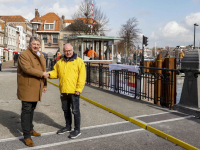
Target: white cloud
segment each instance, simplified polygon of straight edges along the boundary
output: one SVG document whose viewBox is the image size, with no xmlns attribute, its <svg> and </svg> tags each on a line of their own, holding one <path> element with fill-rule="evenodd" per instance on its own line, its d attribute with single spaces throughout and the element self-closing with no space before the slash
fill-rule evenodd
<svg viewBox="0 0 200 150">
<path fill-rule="evenodd" d="M 0 3 L 3 4 L 9 4 L 18 3 L 16 4 L 21 3 L 25 3 L 27 1 L 25 0 L 0 0 Z"/>
<path fill-rule="evenodd" d="M 177 22 L 173 21 L 172 22 L 168 22 L 164 27 L 160 29 L 162 35 L 167 38 L 177 38 L 178 36 L 185 35 L 189 32 L 186 28 L 178 24 Z"/>
<path fill-rule="evenodd" d="M 181 25 L 174 21 L 170 21 L 172 22 L 169 22 L 158 30 L 152 32 L 150 37 L 149 40 L 149 44 L 152 48 L 155 42 L 157 43 L 157 46 L 171 46 L 184 45 L 188 45 L 193 43 L 193 32 L 192 32 L 188 29 L 182 25 Z"/>
<path fill-rule="evenodd" d="M 22 15 L 24 18 L 24 14 L 26 14 L 30 12 L 30 8 L 24 6 L 20 8 L 12 7 L 14 6 L 9 6 L 9 7 L 5 5 L 0 5 L 0 13 L 2 16 L 7 15 Z"/>
<path fill-rule="evenodd" d="M 193 13 L 185 17 L 185 21 L 187 25 L 191 27 L 192 26 L 193 28 L 194 24 L 195 23 L 196 23 L 200 25 L 200 12 L 196 13 Z"/>
<path fill-rule="evenodd" d="M 53 12 L 57 14 L 57 15 L 61 17 L 63 15 L 64 15 L 66 19 L 71 19 L 71 17 L 78 8 L 78 6 L 76 5 L 72 7 L 69 7 L 65 5 L 60 6 L 59 2 L 55 3 L 54 3 L 52 7 L 48 7 L 44 6 L 38 9 L 38 10 L 40 14 L 41 15 L 45 15 L 46 13 Z"/>
<path fill-rule="evenodd" d="M 29 20 L 33 19 L 35 16 L 35 9 L 38 9 L 40 16 L 42 16 L 50 12 L 52 12 L 56 13 L 60 18 L 63 14 L 64 15 L 66 19 L 71 19 L 71 17 L 76 10 L 78 9 L 78 5 L 74 5 L 70 7 L 69 6 L 60 4 L 60 2 L 56 2 L 56 3 L 51 4 L 51 6 L 45 5 L 45 3 L 42 3 L 44 4 L 39 6 L 41 7 L 36 7 L 33 5 L 26 6 L 26 5 L 19 7 L 11 6 L 4 4 L 0 5 L 0 15 L 20 15 Z M 36 3 L 40 3 L 41 1 L 37 0 L 33 1 Z M 10 1 L 12 0 L 8 0 Z M 24 0 L 20 0 L 22 1 Z"/>
<path fill-rule="evenodd" d="M 152 32 L 152 33 L 150 37 L 151 38 L 156 39 L 160 38 L 154 33 L 156 32 Z"/>
<path fill-rule="evenodd" d="M 108 6 L 108 3 L 106 2 L 102 2 L 100 5 L 103 7 L 104 6 Z"/>
</svg>

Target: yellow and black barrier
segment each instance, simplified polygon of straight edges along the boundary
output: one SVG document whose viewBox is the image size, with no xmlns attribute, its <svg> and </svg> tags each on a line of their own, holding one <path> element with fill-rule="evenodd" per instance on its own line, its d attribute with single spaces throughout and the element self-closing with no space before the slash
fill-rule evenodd
<svg viewBox="0 0 200 150">
<path fill-rule="evenodd" d="M 199 149 L 191 145 L 176 138 L 155 128 L 148 125 L 137 120 L 130 117 L 124 115 L 103 105 L 92 100 L 83 96 L 80 96 L 80 98 L 94 105 L 103 109 L 116 115 L 121 118 L 126 119 L 124 120 L 129 121 L 134 124 L 138 125 L 138 126 L 147 130 L 163 138 L 180 146 L 186 149 L 191 150 L 199 150 Z M 58 87 L 59 87 L 58 85 L 48 80 L 46 81 L 48 82 Z"/>
</svg>

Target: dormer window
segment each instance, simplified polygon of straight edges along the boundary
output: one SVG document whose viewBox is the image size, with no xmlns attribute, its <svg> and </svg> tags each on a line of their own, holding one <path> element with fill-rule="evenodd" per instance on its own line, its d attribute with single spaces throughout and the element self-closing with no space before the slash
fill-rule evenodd
<svg viewBox="0 0 200 150">
<path fill-rule="evenodd" d="M 54 30 L 54 24 L 45 24 L 45 25 L 44 29 L 47 30 Z"/>
</svg>

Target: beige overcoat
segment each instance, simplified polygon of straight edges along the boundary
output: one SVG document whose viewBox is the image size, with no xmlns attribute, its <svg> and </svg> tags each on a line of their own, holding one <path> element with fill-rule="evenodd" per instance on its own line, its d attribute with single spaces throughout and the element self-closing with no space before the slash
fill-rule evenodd
<svg viewBox="0 0 200 150">
<path fill-rule="evenodd" d="M 34 102 L 41 101 L 42 91 L 47 85 L 47 83 L 46 79 L 43 78 L 43 72 L 46 71 L 46 61 L 43 54 L 40 51 L 40 57 L 33 51 L 31 49 L 27 49 L 19 55 L 17 73 L 17 93 L 18 99 L 23 101 Z"/>
</svg>

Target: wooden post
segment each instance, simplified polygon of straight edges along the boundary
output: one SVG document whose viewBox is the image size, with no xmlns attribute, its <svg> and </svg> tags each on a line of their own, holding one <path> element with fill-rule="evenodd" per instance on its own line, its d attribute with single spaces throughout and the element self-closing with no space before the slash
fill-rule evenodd
<svg viewBox="0 0 200 150">
<path fill-rule="evenodd" d="M 161 95 L 161 78 L 160 74 L 162 74 L 162 70 L 158 70 L 155 72 L 159 74 L 157 78 L 155 79 L 155 83 L 154 90 L 155 88 L 154 96 L 155 94 L 154 100 L 154 104 L 156 104 L 160 106 L 160 100 L 159 102 Z M 158 68 L 162 68 L 162 54 L 160 54 L 157 56 L 156 65 L 155 67 Z"/>
<path fill-rule="evenodd" d="M 176 105 L 176 72 L 173 72 L 173 75 L 171 74 L 172 72 L 169 71 L 168 73 L 170 73 L 170 81 L 172 81 L 174 82 L 167 85 L 166 86 L 166 100 L 168 103 L 171 98 L 172 101 L 172 109 L 174 106 L 175 103 Z M 166 58 L 165 61 L 165 67 L 169 69 L 176 69 L 176 58 Z M 171 96 L 172 93 L 172 98 Z M 172 88 L 172 92 L 171 90 Z M 169 106 L 170 108 L 170 105 Z"/>
</svg>

